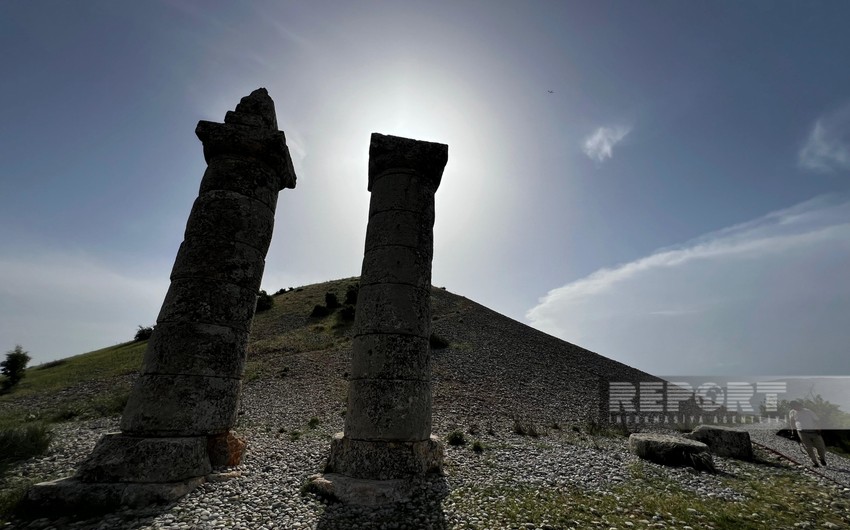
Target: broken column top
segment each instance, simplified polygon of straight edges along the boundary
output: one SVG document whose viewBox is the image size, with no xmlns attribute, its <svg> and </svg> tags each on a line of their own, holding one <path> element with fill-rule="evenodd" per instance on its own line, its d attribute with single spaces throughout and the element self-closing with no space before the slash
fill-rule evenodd
<svg viewBox="0 0 850 530">
<path fill-rule="evenodd" d="M 232 156 L 254 158 L 267 164 L 280 178 L 278 189 L 295 188 L 296 177 L 284 133 L 277 129 L 276 115 L 273 101 L 265 88 L 259 88 L 241 99 L 235 110 L 226 112 L 224 124 L 202 120 L 197 123 L 196 134 L 204 145 L 204 157 L 208 164 L 215 158 Z"/>
<path fill-rule="evenodd" d="M 240 102 L 236 107 L 235 111 L 228 111 L 225 116 L 225 123 L 230 124 L 246 125 L 250 126 L 277 130 L 276 114 L 273 101 L 265 88 L 258 88 L 249 95 L 242 98 Z"/>
<path fill-rule="evenodd" d="M 372 133 L 369 154 L 368 190 L 371 191 L 374 179 L 386 171 L 395 169 L 416 171 L 433 185 L 434 191 L 438 188 L 442 177 L 443 171 L 448 159 L 448 145 L 376 133 Z"/>
</svg>

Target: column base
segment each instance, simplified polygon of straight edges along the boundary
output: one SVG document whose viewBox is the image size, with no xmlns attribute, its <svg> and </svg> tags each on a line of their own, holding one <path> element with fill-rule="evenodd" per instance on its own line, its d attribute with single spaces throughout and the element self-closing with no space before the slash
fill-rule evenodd
<svg viewBox="0 0 850 530">
<path fill-rule="evenodd" d="M 373 441 L 351 439 L 338 432 L 333 438 L 326 472 L 358 479 L 385 481 L 410 478 L 417 475 L 430 474 L 442 474 L 444 448 L 438 437 L 432 435 L 428 440 L 409 442 Z"/>
<path fill-rule="evenodd" d="M 410 499 L 414 493 L 410 479 L 376 480 L 354 478 L 335 473 L 326 473 L 309 477 L 308 490 L 323 497 L 347 504 L 367 506 L 379 506 L 404 502 Z"/>
<path fill-rule="evenodd" d="M 131 436 L 120 433 L 108 433 L 101 438 L 90 455 L 80 466 L 75 476 L 79 481 L 89 483 L 109 483 L 114 482 L 137 483 L 173 483 L 207 475 L 212 469 L 208 452 L 208 440 L 206 436 L 179 437 L 166 437 L 162 438 Z"/>
<path fill-rule="evenodd" d="M 52 514 L 92 515 L 109 512 L 121 507 L 141 508 L 154 504 L 175 502 L 205 482 L 206 477 L 203 476 L 177 482 L 165 483 L 135 483 L 117 482 L 85 483 L 74 476 L 36 484 L 29 490 L 22 507 L 25 512 Z"/>
</svg>

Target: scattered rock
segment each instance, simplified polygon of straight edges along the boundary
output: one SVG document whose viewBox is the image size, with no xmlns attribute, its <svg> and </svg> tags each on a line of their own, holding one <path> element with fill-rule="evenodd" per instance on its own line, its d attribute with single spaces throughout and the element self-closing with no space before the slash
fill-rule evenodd
<svg viewBox="0 0 850 530">
<path fill-rule="evenodd" d="M 745 431 L 721 426 L 699 425 L 690 433 L 683 434 L 685 438 L 703 443 L 707 445 L 712 453 L 716 455 L 750 461 L 753 459 L 753 451 L 749 433 Z"/>
<path fill-rule="evenodd" d="M 716 472 L 707 444 L 700 442 L 669 435 L 646 433 L 632 433 L 629 438 L 629 449 L 639 457 L 664 465 L 673 466 L 689 466 L 702 471 Z"/>
</svg>

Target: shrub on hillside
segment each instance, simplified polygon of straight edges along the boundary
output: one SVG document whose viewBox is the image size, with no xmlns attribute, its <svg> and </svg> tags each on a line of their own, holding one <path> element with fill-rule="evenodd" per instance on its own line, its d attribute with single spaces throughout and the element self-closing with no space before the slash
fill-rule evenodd
<svg viewBox="0 0 850 530">
<path fill-rule="evenodd" d="M 270 295 L 264 290 L 260 290 L 258 295 L 256 308 L 256 312 L 260 312 L 265 311 L 271 309 L 274 304 L 274 298 Z"/>
<path fill-rule="evenodd" d="M 52 432 L 42 423 L 32 423 L 22 426 L 0 430 L 0 462 L 8 463 L 26 459 L 43 454 L 47 449 L 52 438 Z"/>
<path fill-rule="evenodd" d="M 355 318 L 355 306 L 347 305 L 341 309 L 339 313 L 340 317 L 343 321 L 353 321 Z"/>
<path fill-rule="evenodd" d="M 341 306 L 335 293 L 331 292 L 327 292 L 325 295 L 325 306 L 330 310 L 336 309 Z"/>
<path fill-rule="evenodd" d="M 21 345 L 16 345 L 14 349 L 7 352 L 5 361 L 0 362 L 0 373 L 4 378 L 0 387 L 0 391 L 7 392 L 21 380 L 25 374 L 26 366 L 31 359 L 27 352 L 23 351 Z"/>
<path fill-rule="evenodd" d="M 346 291 L 345 300 L 345 304 L 352 305 L 356 305 L 357 300 L 359 292 L 359 284 L 351 284 L 347 286 Z"/>
<path fill-rule="evenodd" d="M 136 333 L 133 340 L 137 342 L 147 340 L 152 336 L 152 334 L 155 326 L 150 326 L 146 327 L 139 325 Z"/>
<path fill-rule="evenodd" d="M 466 444 L 466 440 L 464 434 L 460 431 L 451 431 L 447 436 L 447 444 L 454 446 L 458 446 Z"/>
<path fill-rule="evenodd" d="M 320 305 L 315 305 L 310 315 L 311 318 L 320 318 L 328 316 L 330 312 L 326 306 Z"/>
<path fill-rule="evenodd" d="M 538 431 L 536 426 L 533 422 L 529 421 L 527 422 L 516 419 L 514 420 L 513 433 L 523 436 L 529 436 L 535 438 L 540 437 L 540 432 Z"/>
</svg>

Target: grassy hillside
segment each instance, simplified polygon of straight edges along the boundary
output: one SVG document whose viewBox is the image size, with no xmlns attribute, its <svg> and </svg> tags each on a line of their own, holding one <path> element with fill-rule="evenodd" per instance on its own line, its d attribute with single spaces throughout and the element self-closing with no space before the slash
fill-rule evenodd
<svg viewBox="0 0 850 530">
<path fill-rule="evenodd" d="M 601 391 L 606 380 L 647 379 L 651 376 L 540 332 L 443 289 L 432 288 L 432 330 L 435 341 L 432 356 L 435 407 L 449 407 L 463 398 L 470 418 L 486 413 L 510 419 L 519 411 L 541 422 L 593 419 L 603 405 Z M 244 382 L 246 386 L 263 379 L 287 377 L 306 386 L 327 378 L 330 391 L 344 400 L 354 321 L 343 312 L 346 293 L 359 279 L 348 278 L 279 291 L 271 309 L 257 313 L 253 323 Z M 122 344 L 29 368 L 22 382 L 9 394 L 0 396 L 0 425 L 17 424 L 28 416 L 59 419 L 119 412 L 129 389 L 140 368 L 147 341 Z M 334 294 L 342 305 L 326 316 L 314 317 L 310 315 L 317 305 L 325 305 L 328 292 Z"/>
<path fill-rule="evenodd" d="M 693 474 L 638 461 L 628 450 L 626 439 L 596 423 L 607 403 L 604 393 L 608 382 L 654 379 L 650 375 L 525 326 L 461 296 L 434 287 L 432 297 L 433 432 L 447 440 L 455 438 L 468 442 L 447 446 L 447 472 L 452 488 L 440 505 L 448 528 L 487 528 L 652 527 L 661 519 L 679 528 L 688 523 L 695 528 L 789 528 L 800 520 L 841 525 L 850 521 L 837 515 L 847 503 L 795 468 L 764 455 L 755 463 L 726 462 L 724 473 L 716 476 Z M 308 513 L 327 511 L 346 518 L 345 508 L 330 508 L 298 492 L 302 480 L 321 469 L 331 435 L 343 429 L 354 323 L 341 306 L 324 316 L 311 316 L 315 307 L 325 305 L 328 292 L 344 304 L 346 291 L 358 281 L 354 277 L 287 290 L 275 295 L 273 308 L 255 315 L 250 342 L 237 430 L 248 438 L 252 452 L 236 499 L 254 495 L 256 507 L 279 506 L 283 499 Z M 113 429 L 140 368 L 147 341 L 122 344 L 30 368 L 18 388 L 0 398 L 0 523 L 33 482 L 68 475 L 84 455 L 72 452 L 101 434 L 93 429 Z M 58 442 L 69 436 L 69 446 L 39 458 L 21 451 L 16 462 L 3 462 L 6 441 L 20 448 L 46 448 L 52 428 Z M 573 481 L 610 475 L 621 476 L 621 484 L 573 487 Z M 694 493 L 693 484 L 719 492 L 734 491 L 738 502 Z M 386 522 L 401 520 L 405 513 L 387 512 Z M 101 416 L 112 416 L 110 420 L 70 421 Z M 203 498 L 215 497 L 218 486 L 211 486 Z M 353 510 L 352 521 L 359 521 L 363 513 Z M 233 480 L 219 488 L 235 487 Z"/>
</svg>

